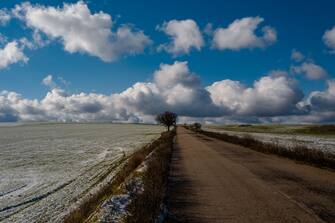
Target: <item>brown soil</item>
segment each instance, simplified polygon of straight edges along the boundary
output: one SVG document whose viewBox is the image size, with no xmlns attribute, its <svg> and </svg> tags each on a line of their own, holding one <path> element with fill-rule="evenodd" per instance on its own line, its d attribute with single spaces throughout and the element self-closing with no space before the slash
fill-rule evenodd
<svg viewBox="0 0 335 223">
<path fill-rule="evenodd" d="M 167 202 L 169 211 L 167 222 L 273 222 L 335 222 L 335 172 L 303 164 L 273 155 L 264 154 L 250 149 L 192 132 L 182 127 L 178 127 L 176 143 L 173 153 L 170 175 L 169 179 L 168 198 Z"/>
</svg>

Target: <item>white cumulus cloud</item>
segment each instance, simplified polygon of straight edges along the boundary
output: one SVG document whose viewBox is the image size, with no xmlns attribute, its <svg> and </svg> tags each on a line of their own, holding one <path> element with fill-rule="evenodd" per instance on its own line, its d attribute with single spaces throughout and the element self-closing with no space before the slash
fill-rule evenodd
<svg viewBox="0 0 335 223">
<path fill-rule="evenodd" d="M 291 52 L 291 59 L 295 62 L 300 62 L 304 60 L 305 58 L 305 56 L 299 51 L 295 49 L 294 48 Z"/>
<path fill-rule="evenodd" d="M 57 85 L 53 79 L 53 76 L 52 75 L 48 75 L 42 80 L 42 84 L 48 87 L 52 88 L 56 88 L 57 86 Z"/>
<path fill-rule="evenodd" d="M 124 102 L 135 110 L 142 113 L 153 115 L 166 110 L 170 110 L 176 112 L 182 116 L 215 116 L 220 115 L 223 111 L 222 109 L 214 105 L 211 100 L 209 92 L 202 87 L 199 77 L 191 73 L 186 62 L 179 62 L 177 61 L 172 64 L 161 64 L 159 69 L 154 74 L 154 83 L 138 83 L 133 86 L 122 93 L 121 95 Z"/>
<path fill-rule="evenodd" d="M 335 79 L 327 80 L 327 88 L 323 91 L 315 91 L 311 92 L 305 100 L 299 103 L 302 108 L 307 111 L 306 115 L 299 116 L 295 116 L 291 117 L 295 122 L 317 123 L 328 122 L 335 122 Z"/>
<path fill-rule="evenodd" d="M 144 49 L 151 41 L 142 31 L 134 30 L 130 25 L 124 25 L 120 27 L 114 32 L 112 30 L 113 22 L 111 16 L 105 12 L 92 13 L 85 2 L 81 1 L 73 4 L 64 3 L 63 7 L 58 7 L 37 5 L 33 5 L 27 2 L 18 5 L 12 10 L 14 15 L 24 21 L 28 27 L 34 30 L 34 38 L 41 42 L 38 33 L 43 33 L 51 39 L 60 39 L 64 46 L 65 50 L 71 53 L 79 52 L 89 54 L 98 57 L 104 61 L 111 61 L 116 59 L 121 56 L 125 55 L 141 53 Z"/>
<path fill-rule="evenodd" d="M 226 28 L 218 28 L 214 31 L 213 38 L 212 47 L 218 49 L 223 50 L 227 49 L 234 50 L 239 50 L 245 48 L 263 48 L 272 44 L 277 41 L 277 33 L 275 29 L 269 26 L 264 26 L 261 30 L 263 34 L 259 36 L 255 33 L 260 23 L 261 23 L 265 20 L 260 17 L 246 17 L 244 18 L 235 20 Z"/>
<path fill-rule="evenodd" d="M 307 100 L 307 105 L 312 106 L 313 110 L 324 111 L 330 111 L 335 112 L 335 80 L 328 80 L 327 82 L 328 88 L 324 91 L 315 91 L 310 93 Z"/>
<path fill-rule="evenodd" d="M 5 24 L 6 26 L 11 19 L 11 16 L 8 10 L 6 9 L 0 9 L 0 25 L 4 26 Z"/>
<path fill-rule="evenodd" d="M 228 80 L 224 80 L 214 83 L 206 89 L 211 93 L 212 101 L 219 106 L 224 106 L 230 109 L 232 114 L 254 116 L 271 116 L 289 114 L 296 112 L 297 108 L 296 107 L 297 103 L 303 98 L 303 94 L 294 79 L 289 78 L 281 72 L 276 72 L 268 76 L 264 76 L 259 80 L 255 81 L 253 87 L 246 87 L 238 81 Z"/>
<path fill-rule="evenodd" d="M 161 45 L 159 47 L 160 50 L 165 50 L 170 53 L 176 56 L 183 54 L 187 54 L 193 49 L 200 50 L 204 45 L 204 41 L 200 30 L 198 26 L 195 21 L 190 19 L 184 20 L 172 20 L 168 22 L 164 22 L 162 26 L 157 29 L 162 31 L 170 37 L 171 41 L 170 43 Z"/>
<path fill-rule="evenodd" d="M 323 36 L 323 40 L 324 42 L 332 51 L 333 53 L 335 50 L 335 25 L 334 27 L 328 30 L 326 30 Z"/>
<path fill-rule="evenodd" d="M 13 41 L 6 44 L 3 49 L 0 49 L 0 69 L 3 69 L 8 67 L 9 65 L 20 62 L 25 63 L 27 63 L 29 59 L 28 58 L 23 52 L 23 47 L 20 47 L 17 41 Z"/>
<path fill-rule="evenodd" d="M 303 74 L 305 75 L 307 79 L 314 80 L 316 80 L 324 78 L 328 76 L 328 74 L 326 70 L 322 67 L 312 62 L 305 62 L 298 66 L 293 66 L 292 69 L 293 72 L 299 74 Z"/>
</svg>

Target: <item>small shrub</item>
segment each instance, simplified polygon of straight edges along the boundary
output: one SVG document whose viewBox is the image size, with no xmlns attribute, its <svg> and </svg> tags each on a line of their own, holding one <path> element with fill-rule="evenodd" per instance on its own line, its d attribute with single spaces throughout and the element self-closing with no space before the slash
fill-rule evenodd
<svg viewBox="0 0 335 223">
<path fill-rule="evenodd" d="M 200 123 L 194 123 L 191 125 L 185 127 L 187 128 L 194 131 L 199 132 L 201 131 L 201 127 L 202 127 Z"/>
</svg>

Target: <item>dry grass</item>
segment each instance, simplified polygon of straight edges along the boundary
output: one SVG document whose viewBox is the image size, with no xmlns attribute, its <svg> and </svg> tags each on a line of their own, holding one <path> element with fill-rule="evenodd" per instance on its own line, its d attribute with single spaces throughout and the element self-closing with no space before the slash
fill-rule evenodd
<svg viewBox="0 0 335 223">
<path fill-rule="evenodd" d="M 105 185 L 101 188 L 94 194 L 92 194 L 81 202 L 79 206 L 73 210 L 65 217 L 64 222 L 67 223 L 77 223 L 84 222 L 105 200 L 117 192 L 119 186 L 144 160 L 147 155 L 156 148 L 167 144 L 170 139 L 172 143 L 172 139 L 169 138 L 170 133 L 162 133 L 161 137 L 153 142 L 154 143 L 149 144 L 136 152 L 129 158 L 124 162 L 126 162 L 121 169 L 116 175 L 111 182 Z M 113 167 L 113 169 L 117 167 L 115 166 L 121 164 L 119 163 Z"/>
<path fill-rule="evenodd" d="M 274 154 L 292 159 L 317 166 L 326 168 L 335 169 L 335 154 L 334 154 L 317 149 L 310 149 L 306 147 L 298 145 L 292 148 L 288 148 L 274 144 L 268 143 L 264 143 L 260 141 L 255 139 L 249 135 L 244 137 L 232 136 L 227 134 L 205 131 L 201 130 L 200 133 L 205 135 L 211 137 L 226 141 L 235 144 L 241 145 L 260 152 Z"/>
<path fill-rule="evenodd" d="M 151 154 L 150 159 L 146 160 L 148 168 L 143 177 L 144 188 L 144 192 L 135 198 L 129 206 L 128 210 L 131 214 L 127 216 L 125 222 L 130 223 L 144 222 L 148 223 L 155 222 L 162 208 L 163 198 L 164 200 L 167 185 L 167 181 L 169 169 L 170 160 L 172 149 L 173 138 L 176 132 L 174 131 L 168 134 L 162 144 Z"/>
</svg>

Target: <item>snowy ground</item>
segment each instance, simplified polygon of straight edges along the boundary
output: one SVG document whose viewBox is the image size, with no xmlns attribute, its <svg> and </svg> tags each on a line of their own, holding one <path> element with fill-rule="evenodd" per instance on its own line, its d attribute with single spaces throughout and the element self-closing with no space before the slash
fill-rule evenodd
<svg viewBox="0 0 335 223">
<path fill-rule="evenodd" d="M 319 149 L 333 153 L 335 153 L 335 137 L 333 136 L 312 135 L 300 134 L 288 134 L 282 133 L 278 134 L 274 133 L 263 133 L 243 132 L 231 131 L 225 130 L 221 128 L 217 128 L 214 126 L 207 126 L 202 129 L 207 131 L 220 132 L 241 137 L 249 135 L 260 141 L 268 143 L 273 143 L 290 148 L 298 145 L 302 145 L 312 149 Z"/>
<path fill-rule="evenodd" d="M 124 154 L 130 154 L 138 148 L 158 137 L 163 128 L 151 125 L 105 124 L 26 124 L 15 126 L 0 126 L 0 221 L 9 222 L 57 222 L 61 220 L 64 212 L 79 198 L 86 194 L 100 179 L 108 170 L 113 162 L 119 161 Z"/>
</svg>

